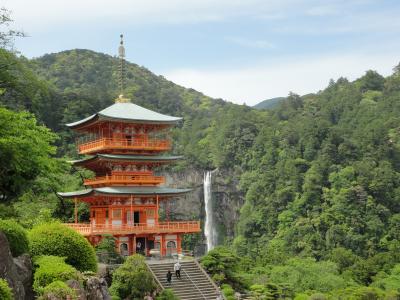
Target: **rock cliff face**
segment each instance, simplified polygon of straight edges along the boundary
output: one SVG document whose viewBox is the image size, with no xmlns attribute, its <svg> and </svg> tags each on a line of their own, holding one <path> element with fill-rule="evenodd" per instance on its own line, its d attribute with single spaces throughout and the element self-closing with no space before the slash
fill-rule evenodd
<svg viewBox="0 0 400 300">
<path fill-rule="evenodd" d="M 6 237 L 3 232 L 0 232 L 0 277 L 6 280 L 13 291 L 15 299 L 21 299 L 29 300 L 34 299 L 32 288 L 32 281 L 33 277 L 32 272 L 32 263 L 30 257 L 26 254 L 20 256 L 14 259 L 11 254 L 8 241 Z"/>
<path fill-rule="evenodd" d="M 238 189 L 238 181 L 239 175 L 231 170 L 218 170 L 212 173 L 212 193 L 214 209 L 214 215 L 217 225 L 218 237 L 219 243 L 223 243 L 226 239 L 230 239 L 234 237 L 236 226 L 239 216 L 239 212 L 244 200 L 244 196 Z M 187 169 L 180 172 L 165 172 L 166 180 L 166 185 L 174 187 L 187 187 L 194 190 L 186 196 L 174 201 L 170 205 L 169 210 L 172 218 L 177 219 L 200 219 L 204 225 L 205 217 L 203 181 L 205 170 L 191 169 Z M 160 208 L 165 211 L 165 205 Z"/>
</svg>

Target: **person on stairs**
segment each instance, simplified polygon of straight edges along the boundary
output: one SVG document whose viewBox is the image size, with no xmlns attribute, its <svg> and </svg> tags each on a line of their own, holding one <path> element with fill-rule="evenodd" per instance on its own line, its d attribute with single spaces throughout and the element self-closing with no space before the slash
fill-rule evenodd
<svg viewBox="0 0 400 300">
<path fill-rule="evenodd" d="M 169 269 L 166 275 L 166 277 L 168 285 L 171 285 L 172 275 L 171 271 Z"/>
<path fill-rule="evenodd" d="M 174 270 L 175 272 L 176 278 L 180 279 L 181 277 L 180 271 L 181 269 L 181 263 L 180 265 L 179 261 L 177 261 L 174 266 Z"/>
</svg>

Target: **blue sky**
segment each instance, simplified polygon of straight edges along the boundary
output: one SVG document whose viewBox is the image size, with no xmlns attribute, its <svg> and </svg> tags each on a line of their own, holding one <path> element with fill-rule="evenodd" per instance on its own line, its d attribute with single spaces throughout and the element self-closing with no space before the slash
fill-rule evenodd
<svg viewBox="0 0 400 300">
<path fill-rule="evenodd" d="M 400 62 L 400 0 L 328 0 L 324 1 L 302 0 L 146 0 L 79 0 L 59 1 L 49 0 L 1 0 L 0 5 L 10 9 L 15 22 L 14 27 L 24 30 L 30 37 L 16 40 L 16 48 L 26 57 L 36 57 L 48 53 L 77 48 L 85 48 L 114 55 L 117 51 L 119 34 L 124 33 L 128 60 L 146 67 L 152 71 L 186 87 L 194 88 L 210 96 L 238 103 L 255 104 L 264 99 L 287 95 L 290 91 L 300 94 L 316 92 L 326 86 L 330 78 L 336 79 L 341 76 L 354 79 L 362 75 L 367 69 L 374 69 L 384 75 L 391 74 L 392 68 Z"/>
</svg>

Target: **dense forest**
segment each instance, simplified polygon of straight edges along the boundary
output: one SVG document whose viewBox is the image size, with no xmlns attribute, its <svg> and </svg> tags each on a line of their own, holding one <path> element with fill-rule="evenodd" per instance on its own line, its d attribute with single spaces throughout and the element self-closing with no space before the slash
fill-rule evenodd
<svg viewBox="0 0 400 300">
<path fill-rule="evenodd" d="M 135 64 L 128 63 L 126 96 L 139 105 L 165 113 L 184 117 L 184 122 L 174 130 L 175 143 L 173 152 L 185 155 L 185 160 L 176 168 L 195 167 L 203 170 L 217 168 L 233 170 L 240 179 L 240 189 L 245 197 L 235 239 L 212 251 L 203 260 L 203 264 L 222 287 L 228 298 L 232 296 L 232 289 L 251 292 L 255 299 L 274 299 L 280 297 L 311 299 L 400 299 L 400 65 L 395 67 L 392 75 L 385 78 L 374 71 L 367 71 L 364 76 L 352 82 L 344 78 L 333 81 L 322 91 L 304 96 L 291 94 L 275 107 L 267 110 L 260 110 L 211 98 L 191 89 L 183 88 Z M 76 189 L 80 186 L 82 173 L 74 173 L 66 159 L 76 156 L 72 135 L 62 124 L 83 118 L 111 104 L 117 95 L 117 58 L 87 50 L 68 50 L 30 60 L 0 48 L 0 218 L 16 218 L 23 226 L 30 228 L 42 219 L 57 218 L 67 220 L 72 218 L 72 204 L 57 197 L 55 191 Z M 82 206 L 79 214 L 81 219 L 87 218 L 87 210 Z"/>
</svg>

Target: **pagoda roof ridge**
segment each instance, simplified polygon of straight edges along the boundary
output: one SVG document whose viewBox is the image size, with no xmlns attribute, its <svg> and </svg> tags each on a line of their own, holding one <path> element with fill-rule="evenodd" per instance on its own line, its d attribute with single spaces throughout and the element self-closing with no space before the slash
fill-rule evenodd
<svg viewBox="0 0 400 300">
<path fill-rule="evenodd" d="M 70 198 L 87 196 L 93 193 L 106 194 L 110 195 L 114 194 L 121 195 L 125 194 L 126 195 L 175 195 L 184 194 L 193 190 L 191 189 L 182 189 L 166 187 L 158 187 L 142 186 L 144 187 L 137 186 L 131 187 L 133 186 L 115 186 L 111 187 L 107 187 L 91 188 L 83 190 L 70 192 L 58 192 L 57 194 L 62 197 L 66 198 Z"/>
<path fill-rule="evenodd" d="M 133 121 L 141 123 L 154 124 L 174 124 L 181 120 L 181 117 L 176 117 L 162 114 L 140 106 L 129 102 L 123 103 L 116 103 L 102 110 L 101 111 L 81 120 L 71 123 L 66 124 L 67 127 L 74 128 L 86 124 L 92 121 L 101 120 Z"/>
<path fill-rule="evenodd" d="M 114 160 L 122 160 L 143 161 L 172 161 L 179 160 L 184 158 L 184 156 L 177 156 L 155 155 L 138 155 L 116 154 L 100 154 L 100 153 L 93 156 L 91 156 L 78 160 L 70 161 L 70 163 L 75 164 L 85 163 L 86 162 L 97 159 Z"/>
</svg>

